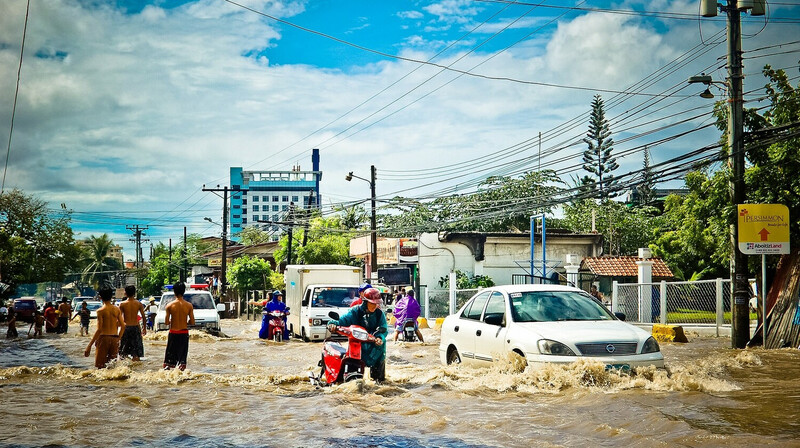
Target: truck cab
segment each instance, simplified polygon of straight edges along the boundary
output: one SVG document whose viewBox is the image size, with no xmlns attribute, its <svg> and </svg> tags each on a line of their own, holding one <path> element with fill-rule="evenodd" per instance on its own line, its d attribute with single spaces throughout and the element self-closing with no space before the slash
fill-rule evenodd
<svg viewBox="0 0 800 448">
<path fill-rule="evenodd" d="M 289 331 L 294 335 L 301 338 L 305 341 L 321 341 L 325 339 L 327 334 L 326 324 L 330 319 L 327 315 L 331 310 L 343 315 L 348 310 L 352 301 L 358 297 L 358 287 L 362 277 L 360 269 L 352 266 L 336 265 L 288 265 L 285 272 L 286 288 L 286 304 L 291 308 L 292 312 L 288 317 Z"/>
</svg>

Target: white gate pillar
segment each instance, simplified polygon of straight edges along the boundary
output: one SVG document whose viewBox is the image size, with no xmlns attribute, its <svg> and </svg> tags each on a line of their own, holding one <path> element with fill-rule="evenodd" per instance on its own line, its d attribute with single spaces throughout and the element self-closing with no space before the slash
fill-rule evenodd
<svg viewBox="0 0 800 448">
<path fill-rule="evenodd" d="M 646 248 L 639 248 L 639 256 L 642 260 L 636 262 L 637 268 L 639 288 L 639 321 L 643 323 L 652 323 L 652 271 L 653 261 L 649 260 L 650 256 L 650 250 Z"/>
</svg>

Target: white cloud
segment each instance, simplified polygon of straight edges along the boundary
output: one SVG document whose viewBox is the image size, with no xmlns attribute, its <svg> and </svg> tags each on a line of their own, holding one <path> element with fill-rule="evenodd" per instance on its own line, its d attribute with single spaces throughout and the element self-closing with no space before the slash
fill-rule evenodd
<svg viewBox="0 0 800 448">
<path fill-rule="evenodd" d="M 403 19 L 408 19 L 413 20 L 422 19 L 424 16 L 424 14 L 418 11 L 401 11 L 397 13 L 397 16 Z"/>
</svg>

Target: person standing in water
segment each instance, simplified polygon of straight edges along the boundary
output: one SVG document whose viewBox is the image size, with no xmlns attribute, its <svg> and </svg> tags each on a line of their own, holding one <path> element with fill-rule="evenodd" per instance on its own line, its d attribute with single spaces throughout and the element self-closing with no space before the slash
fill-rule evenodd
<svg viewBox="0 0 800 448">
<path fill-rule="evenodd" d="M 177 368 L 182 371 L 186 368 L 188 351 L 189 337 L 188 326 L 195 324 L 192 304 L 183 299 L 186 287 L 184 283 L 179 281 L 173 285 L 173 291 L 175 296 L 175 300 L 166 305 L 165 310 L 166 314 L 165 319 L 165 323 L 169 329 L 169 332 L 163 367 L 166 370 Z"/>
<path fill-rule="evenodd" d="M 91 347 L 96 344 L 95 367 L 100 368 L 104 368 L 112 360 L 116 359 L 119 348 L 119 333 L 125 326 L 120 309 L 111 303 L 113 292 L 111 288 L 104 288 L 100 290 L 99 294 L 103 302 L 103 306 L 97 310 L 97 329 L 85 350 L 84 356 L 89 358 L 91 351 Z"/>
<path fill-rule="evenodd" d="M 135 361 L 139 361 L 144 355 L 142 335 L 146 334 L 146 328 L 141 328 L 146 322 L 143 304 L 136 299 L 136 289 L 134 285 L 130 285 L 125 287 L 126 300 L 119 304 L 125 323 L 125 329 L 120 335 L 120 357 L 130 357 Z M 137 319 L 141 315 L 141 322 Z"/>
</svg>

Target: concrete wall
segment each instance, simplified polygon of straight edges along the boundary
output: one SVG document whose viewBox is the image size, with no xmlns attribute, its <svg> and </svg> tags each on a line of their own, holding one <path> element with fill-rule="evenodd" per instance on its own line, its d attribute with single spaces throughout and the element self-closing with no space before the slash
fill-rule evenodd
<svg viewBox="0 0 800 448">
<path fill-rule="evenodd" d="M 513 274 L 529 274 L 530 258 L 530 236 L 526 234 L 510 234 L 506 236 L 499 234 L 486 234 L 481 249 L 478 234 L 455 234 L 451 241 L 441 241 L 438 233 L 423 233 L 419 239 L 419 261 L 420 283 L 431 289 L 439 289 L 438 282 L 441 277 L 446 277 L 451 271 L 460 270 L 470 275 L 487 275 L 497 284 L 511 284 Z M 548 233 L 546 241 L 547 249 L 546 255 L 548 270 L 555 269 L 563 274 L 567 254 L 577 254 L 580 258 L 600 255 L 602 240 L 601 235 L 591 234 L 558 234 L 552 235 Z M 535 257 L 537 270 L 541 268 L 541 242 L 537 240 Z M 476 260 L 476 252 L 481 259 L 481 250 L 483 260 Z"/>
</svg>

